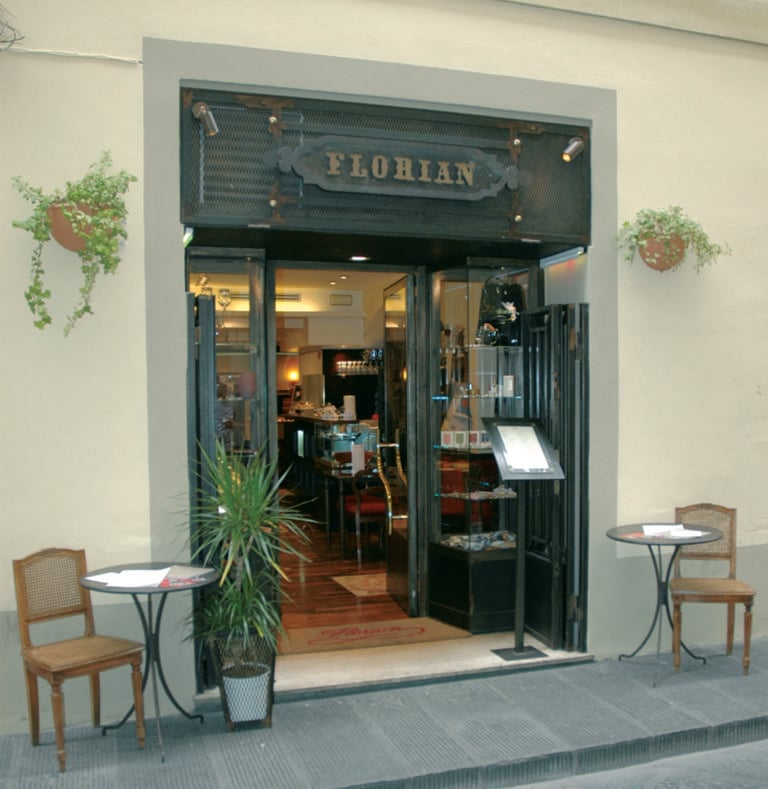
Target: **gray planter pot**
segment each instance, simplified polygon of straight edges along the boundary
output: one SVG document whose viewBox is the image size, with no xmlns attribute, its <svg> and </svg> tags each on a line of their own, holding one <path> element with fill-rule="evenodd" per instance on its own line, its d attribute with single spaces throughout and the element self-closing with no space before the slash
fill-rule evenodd
<svg viewBox="0 0 768 789">
<path fill-rule="evenodd" d="M 264 720 L 268 715 L 268 705 L 271 676 L 270 667 L 262 664 L 244 666 L 240 665 L 224 670 L 221 678 L 223 694 L 226 698 L 230 721 L 234 724 L 247 722 Z"/>
</svg>

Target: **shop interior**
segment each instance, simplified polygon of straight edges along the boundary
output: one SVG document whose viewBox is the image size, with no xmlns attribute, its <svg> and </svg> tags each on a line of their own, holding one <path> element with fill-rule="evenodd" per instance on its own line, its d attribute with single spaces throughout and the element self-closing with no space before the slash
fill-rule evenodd
<svg viewBox="0 0 768 789">
<path fill-rule="evenodd" d="M 316 467 L 342 457 L 341 474 L 351 473 L 353 445 L 362 446 L 369 466 L 375 455 L 379 413 L 383 408 L 384 291 L 404 274 L 349 268 L 288 268 L 277 268 L 275 288 L 275 389 L 281 469 L 286 473 L 283 489 L 301 505 L 313 522 L 306 527 L 311 541 L 302 549 L 307 561 L 286 560 L 288 601 L 283 606 L 283 625 L 286 630 L 319 626 L 370 623 L 408 618 L 408 614 L 386 590 L 386 517 L 363 518 L 357 542 L 354 513 L 351 508 L 352 491 L 330 475 L 319 474 Z M 251 314 L 248 274 L 219 272 L 190 274 L 189 291 L 214 298 L 216 315 L 216 434 L 230 448 L 248 447 L 250 440 L 249 387 L 254 385 L 249 352 Z M 318 428 L 296 434 L 296 422 Z M 334 578 L 354 585 L 361 578 L 354 594 Z M 349 505 L 342 516 L 338 505 L 346 499 Z M 322 410 L 330 419 L 319 420 Z"/>
<path fill-rule="evenodd" d="M 428 366 L 421 379 L 429 388 L 428 400 L 418 405 L 419 420 L 428 423 L 429 448 L 419 454 L 419 490 L 410 490 L 406 448 L 407 414 L 418 410 L 407 402 L 408 357 L 405 346 L 404 272 L 372 268 L 276 267 L 274 300 L 275 354 L 274 396 L 280 463 L 285 473 L 284 490 L 307 512 L 310 543 L 304 550 L 307 561 L 287 560 L 289 599 L 282 609 L 285 630 L 386 622 L 423 615 L 473 634 L 522 630 L 514 600 L 524 598 L 516 580 L 517 484 L 501 478 L 487 419 L 522 418 L 535 390 L 549 403 L 550 394 L 529 382 L 527 395 L 520 340 L 522 315 L 528 305 L 541 303 L 538 267 L 523 263 L 500 267 L 497 263 L 473 267 L 459 266 L 431 274 L 435 300 Z M 248 274 L 216 271 L 209 274 L 198 267 L 190 274 L 189 291 L 214 299 L 216 319 L 216 433 L 233 451 L 249 446 L 251 436 L 249 394 L 258 384 L 251 369 L 252 315 Z M 532 579 L 542 587 L 530 619 L 546 643 L 562 643 L 559 596 L 551 594 L 550 561 Z M 552 514 L 541 509 L 528 515 L 535 533 L 537 516 L 543 527 L 535 536 L 545 556 L 550 552 Z M 420 509 L 418 547 L 408 522 L 415 505 Z M 412 606 L 414 577 L 419 578 L 420 608 Z M 571 270 L 584 262 L 572 259 L 566 263 Z M 544 381 L 552 374 L 534 372 Z"/>
</svg>

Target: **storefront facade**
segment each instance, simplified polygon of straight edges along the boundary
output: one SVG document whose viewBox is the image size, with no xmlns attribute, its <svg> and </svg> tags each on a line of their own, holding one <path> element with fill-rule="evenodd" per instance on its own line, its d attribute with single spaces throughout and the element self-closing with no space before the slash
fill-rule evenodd
<svg viewBox="0 0 768 789">
<path fill-rule="evenodd" d="M 217 368 L 219 386 L 238 389 L 236 373 L 244 369 L 257 383 L 246 399 L 227 394 L 238 411 L 248 408 L 247 431 L 236 442 L 249 448 L 268 446 L 278 456 L 277 425 L 289 436 L 278 449 L 288 468 L 298 466 L 312 493 L 340 482 L 333 476 L 317 479 L 336 454 L 315 448 L 319 425 L 303 422 L 300 430 L 277 409 L 274 309 L 277 297 L 272 288 L 276 266 L 311 261 L 321 270 L 365 258 L 355 277 L 358 282 L 398 265 L 405 270 L 400 303 L 388 320 L 387 299 L 380 290 L 378 338 L 383 350 L 376 405 L 356 403 L 362 420 L 375 415 L 377 443 L 397 450 L 396 456 L 379 455 L 407 499 L 389 528 L 387 569 L 390 591 L 410 616 L 430 615 L 474 632 L 510 629 L 533 631 L 552 648 L 585 651 L 587 625 L 589 334 L 583 283 L 573 289 L 571 307 L 547 307 L 547 282 L 565 276 L 553 266 L 585 268 L 590 237 L 590 136 L 588 126 L 288 96 L 219 91 L 207 87 L 181 89 L 181 211 L 188 244 L 190 291 L 213 298 L 215 271 L 248 268 L 251 276 L 237 287 L 239 306 L 250 291 L 249 336 L 240 361 L 226 303 L 219 311 L 215 346 L 224 354 L 219 365 L 201 361 L 195 369 Z M 535 419 L 565 468 L 560 483 L 507 484 L 496 472 L 485 419 Z M 200 444 L 211 451 L 215 429 L 212 380 L 196 382 L 197 408 L 190 415 L 192 454 Z M 526 522 L 527 544 L 516 569 L 514 543 L 520 520 Z M 502 533 L 509 549 L 503 562 L 496 550 Z M 342 328 L 332 345 L 349 341 Z M 469 550 L 488 542 L 487 552 Z M 481 495 L 485 505 L 471 505 Z"/>
<path fill-rule="evenodd" d="M 579 116 L 565 108 L 555 109 L 554 104 L 559 102 L 562 92 L 556 85 L 553 89 L 552 107 L 543 100 L 547 87 L 516 80 L 499 80 L 478 75 L 471 79 L 466 75 L 472 85 L 468 87 L 467 100 L 471 94 L 477 100 L 481 94 L 483 101 L 463 104 L 444 101 L 446 94 L 455 92 L 456 74 L 429 69 L 410 74 L 396 66 L 356 63 L 353 67 L 341 60 L 326 59 L 316 62 L 303 56 L 290 56 L 283 53 L 249 52 L 244 60 L 258 59 L 253 65 L 231 63 L 230 69 L 234 73 L 241 69 L 256 69 L 262 76 L 271 71 L 275 76 L 275 83 L 258 85 L 258 93 L 245 89 L 235 92 L 217 90 L 221 86 L 226 87 L 227 83 L 223 82 L 212 85 L 213 80 L 206 80 L 205 86 L 186 86 L 186 81 L 181 76 L 173 88 L 177 91 L 179 82 L 183 87 L 179 111 L 182 115 L 183 144 L 195 148 L 194 156 L 188 151 L 182 152 L 182 162 L 189 162 L 193 184 L 182 171 L 176 174 L 177 181 L 182 183 L 182 204 L 177 208 L 190 226 L 195 224 L 195 210 L 202 211 L 197 237 L 216 240 L 227 232 L 223 229 L 227 222 L 226 213 L 241 211 L 238 205 L 226 207 L 227 195 L 218 200 L 216 189 L 227 177 L 216 172 L 217 137 L 209 142 L 199 135 L 199 125 L 190 111 L 197 101 L 207 101 L 215 115 L 218 109 L 222 128 L 228 121 L 228 113 L 248 113 L 247 107 L 252 107 L 251 117 L 263 116 L 263 127 L 269 132 L 272 117 L 280 124 L 282 112 L 288 119 L 291 108 L 297 114 L 301 113 L 303 99 L 312 109 L 322 105 L 315 97 L 325 97 L 328 91 L 320 86 L 313 93 L 304 82 L 306 73 L 324 74 L 339 88 L 346 85 L 344 92 L 335 91 L 337 105 L 352 107 L 385 103 L 390 105 L 389 114 L 396 118 L 399 107 L 409 107 L 403 114 L 418 115 L 418 109 L 435 110 L 439 108 L 448 117 L 466 115 L 482 128 L 484 115 L 498 116 L 506 128 L 501 132 L 505 142 L 505 153 L 517 154 L 515 139 L 521 137 L 532 142 L 527 146 L 533 161 L 551 162 L 556 167 L 563 164 L 559 155 L 571 137 L 579 133 L 589 141 L 589 154 L 581 162 L 583 177 L 564 185 L 562 175 L 556 179 L 549 163 L 543 175 L 532 172 L 522 174 L 529 182 L 539 177 L 541 187 L 530 191 L 541 196 L 542 204 L 530 206 L 532 215 L 540 222 L 540 226 L 520 229 L 519 215 L 525 214 L 526 208 L 520 205 L 517 223 L 510 204 L 497 209 L 502 229 L 490 228 L 485 238 L 474 238 L 475 243 L 485 244 L 486 255 L 500 252 L 506 246 L 506 254 L 512 260 L 526 257 L 535 261 L 575 247 L 588 247 L 590 239 L 590 221 L 600 226 L 600 206 L 604 204 L 606 216 L 601 220 L 607 225 L 614 220 L 610 203 L 603 200 L 607 190 L 593 184 L 590 191 L 591 167 L 600 172 L 605 168 L 591 158 L 609 157 L 615 145 L 614 97 L 606 91 L 576 90 L 579 95 L 576 101 L 583 113 Z M 282 231 L 294 224 L 298 230 L 317 230 L 322 226 L 311 218 L 319 212 L 309 213 L 309 221 L 304 218 L 305 205 L 299 200 L 292 205 L 290 201 L 281 202 L 280 189 L 269 183 L 264 196 L 272 200 L 255 201 L 247 210 L 257 215 L 236 217 L 236 224 L 249 226 L 252 234 L 254 225 L 269 226 L 272 222 Z M 609 426 L 603 411 L 599 426 L 582 426 L 591 441 L 589 468 L 584 471 L 585 480 L 596 474 L 603 480 L 613 464 L 606 461 L 610 453 L 594 452 L 601 444 L 600 434 Z M 146 65 L 150 65 L 155 48 L 158 54 L 189 57 L 199 63 L 208 47 L 193 47 L 185 54 L 186 47 L 166 42 L 147 42 Z M 609 288 L 605 280 L 597 281 L 582 275 L 571 300 L 588 303 L 594 309 L 595 300 L 600 301 L 599 293 L 592 292 L 593 288 Z M 419 85 L 415 95 L 372 96 L 364 92 L 364 85 L 390 84 L 394 82 L 401 85 Z M 413 226 L 403 228 L 402 235 L 412 237 L 429 236 L 430 230 L 437 236 L 440 230 L 418 227 L 418 210 L 410 210 Z M 301 158 L 289 147 L 291 139 L 301 139 L 297 132 L 293 131 L 289 120 L 282 125 L 286 129 L 285 140 L 280 139 L 282 155 L 286 158 Z M 369 225 L 355 228 L 353 216 L 351 226 L 345 227 L 343 217 L 335 227 L 331 221 L 326 220 L 325 228 L 371 233 L 379 228 Z M 478 224 L 478 200 L 468 205 L 476 212 L 466 221 L 470 229 L 463 234 L 469 235 Z M 264 145 L 257 142 L 257 133 L 253 132 L 254 150 L 258 150 L 259 161 L 254 167 L 262 167 L 261 160 L 269 157 L 263 154 Z M 153 145 L 165 135 L 147 128 L 147 143 Z M 163 381 L 167 380 L 168 371 L 165 361 L 168 357 L 168 350 L 160 353 Z M 204 200 L 197 206 L 189 201 L 196 195 L 214 195 L 208 204 Z M 459 200 L 446 202 L 458 217 L 464 205 Z M 325 214 L 333 214 L 333 196 L 344 193 L 330 191 Z M 518 94 L 522 103 L 515 107 L 510 107 L 505 97 Z M 166 269 L 150 264 L 148 270 L 158 275 L 172 274 Z M 240 136 L 244 135 L 243 128 L 254 122 L 240 119 L 237 126 Z M 537 156 L 535 147 L 541 141 L 549 155 Z M 494 113 L 478 113 L 477 103 L 484 107 L 494 107 Z M 213 174 L 209 182 L 205 182 L 203 161 Z M 580 647 L 585 648 L 587 641 L 586 627 L 580 637 Z M 396 210 L 402 210 L 402 203 L 382 201 L 384 206 L 397 206 Z M 522 110 L 529 96 L 536 96 L 536 102 Z M 595 262 L 590 251 L 588 266 L 599 265 L 599 254 Z M 590 505 L 600 509 L 602 503 L 590 496 Z M 286 75 L 295 70 L 297 75 L 296 81 L 286 80 Z M 490 240 L 495 235 L 503 240 L 495 248 Z M 570 214 L 558 211 L 557 206 L 568 205 Z M 159 215 L 155 209 L 147 213 L 150 221 Z M 265 421 L 264 439 L 268 437 L 267 427 L 271 422 L 269 416 Z M 613 377 L 615 369 L 612 374 L 604 373 L 602 381 L 606 381 Z M 461 235 L 454 218 L 452 232 Z M 328 129 L 322 138 L 325 143 L 333 129 Z M 169 91 L 174 81 L 168 80 L 164 84 Z M 159 283 L 151 287 L 152 291 L 166 286 Z M 590 204 L 590 198 L 599 193 L 601 197 Z M 323 199 L 323 191 L 318 189 L 313 193 Z M 154 104 L 170 110 L 158 99 Z M 532 245 L 537 248 L 535 254 L 527 251 Z M 219 154 L 225 162 L 227 157 L 222 154 L 219 140 Z M 439 151 L 440 139 L 432 142 Z M 548 188 L 553 199 L 547 204 Z M 155 119 L 159 114 L 155 109 L 150 116 Z M 268 182 L 269 178 L 262 177 L 257 183 Z M 157 249 L 156 243 L 149 243 L 148 248 Z M 169 448 L 166 442 L 161 451 L 166 453 Z M 158 467 L 169 468 L 168 463 L 160 463 Z M 387 142 L 373 140 L 381 147 Z M 213 164 L 205 160 L 205 156 L 212 157 Z M 494 222 L 492 209 L 488 223 Z M 250 159 L 240 151 L 239 158 Z M 422 614 L 427 602 L 421 601 Z M 317 117 L 313 116 L 312 120 L 316 129 Z M 505 188 L 505 196 L 514 193 Z M 390 226 L 389 235 L 397 234 Z M 175 202 L 177 195 L 167 195 Z M 418 206 L 419 197 L 411 201 Z M 476 246 L 475 254 L 484 247 Z M 210 54 L 217 57 L 215 47 Z M 601 351 L 597 358 L 606 358 Z M 547 221 L 548 211 L 553 221 Z M 615 303 L 608 307 L 615 311 Z M 286 170 L 292 170 L 292 165 L 287 165 Z M 599 468 L 605 462 L 605 471 Z M 156 168 L 150 167 L 151 172 L 157 172 Z M 235 56 L 245 53 L 231 52 Z M 563 229 L 557 231 L 558 222 Z M 150 373 L 150 390 L 153 378 Z M 235 84 L 243 85 L 237 78 Z M 584 533 L 584 542 L 589 539 Z M 356 76 L 349 82 L 351 74 Z M 177 68 L 184 70 L 181 63 Z M 599 345 L 601 340 L 593 339 Z M 360 216 L 368 215 L 363 211 Z"/>
<path fill-rule="evenodd" d="M 132 201 L 123 270 L 100 291 L 104 300 L 82 332 L 68 341 L 53 333 L 40 335 L 30 326 L 21 295 L 26 271 L 9 273 L 5 319 L 17 342 L 11 350 L 13 366 L 28 370 L 24 385 L 7 393 L 8 446 L 38 448 L 20 463 L 8 463 L 9 519 L 26 526 L 5 551 L 6 560 L 59 541 L 84 543 L 94 564 L 108 565 L 126 554 L 137 559 L 177 555 L 179 511 L 187 491 L 186 351 L 181 196 L 179 93 L 184 86 L 519 118 L 589 128 L 591 166 L 591 239 L 583 299 L 590 307 L 590 523 L 588 648 L 600 656 L 615 655 L 634 639 L 648 609 L 646 557 L 620 557 L 604 532 L 618 522 L 669 517 L 674 505 L 706 499 L 738 506 L 745 549 L 739 566 L 753 583 L 765 552 L 765 505 L 754 470 L 764 468 L 764 426 L 756 393 L 764 385 L 754 366 L 738 363 L 726 337 L 746 332 L 761 343 L 759 294 L 765 291 L 758 236 L 761 174 L 758 161 L 765 110 L 746 98 L 761 85 L 765 70 L 762 45 L 652 28 L 506 3 L 460 4 L 404 10 L 391 28 L 391 3 L 348 18 L 353 34 L 340 37 L 338 27 L 308 3 L 306 19 L 265 7 L 261 19 L 214 21 L 212 9 L 202 6 L 183 20 L 162 20 L 139 3 L 131 20 L 103 19 L 69 31 L 39 2 L 18 21 L 31 48 L 93 52 L 95 40 L 133 60 L 110 63 L 5 55 L 19 130 L 9 129 L 6 172 L 49 183 L 67 179 L 104 148 L 141 179 Z M 733 259 L 698 276 L 681 271 L 662 281 L 622 261 L 614 243 L 619 221 L 642 206 L 683 201 L 736 250 Z M 710 115 L 713 95 L 725 116 L 742 118 L 737 145 L 722 152 L 730 178 L 719 181 L 716 209 L 701 126 Z M 720 360 L 717 379 L 733 381 L 731 406 L 707 395 L 704 356 Z M 3 656 L 15 666 L 12 588 L 5 586 L 1 608 L 8 623 Z M 64 113 L 97 69 L 98 81 L 78 120 Z M 671 352 L 699 382 L 695 408 L 680 386 L 679 361 L 664 361 Z M 108 620 L 128 630 L 136 624 L 130 606 L 100 606 Z M 26 259 L 29 241 L 10 228 L 2 232 L 13 258 Z M 663 132 L 647 115 L 653 99 L 669 105 Z M 663 77 L 681 73 L 686 101 L 680 105 Z M 24 206 L 7 190 L 7 215 L 23 215 Z M 45 148 L 39 140 L 54 114 L 58 131 Z M 14 692 L 4 706 L 23 716 L 23 697 Z M 29 94 L 47 84 L 46 101 L 29 102 Z M 705 623 L 698 623 L 699 637 L 719 638 Z M 191 662 L 191 651 L 178 640 L 179 660 Z M 755 635 L 765 631 L 765 620 L 756 609 Z M 34 462 L 37 483 L 19 469 Z M 90 383 L 84 396 L 82 373 L 93 369 Z M 664 328 L 677 330 L 671 347 Z M 664 319 L 648 321 L 648 309 Z M 731 90 L 735 78 L 745 91 Z"/>
</svg>

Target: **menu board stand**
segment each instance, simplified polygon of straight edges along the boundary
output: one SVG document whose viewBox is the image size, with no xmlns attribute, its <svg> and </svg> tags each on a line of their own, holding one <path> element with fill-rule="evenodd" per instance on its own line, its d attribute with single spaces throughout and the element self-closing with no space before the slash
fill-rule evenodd
<svg viewBox="0 0 768 789">
<path fill-rule="evenodd" d="M 504 480 L 556 480 L 565 478 L 553 447 L 537 423 L 529 419 L 511 419 L 485 418 L 484 422 L 489 435 L 500 476 Z M 515 622 L 515 652 L 524 652 L 525 614 L 525 565 L 526 543 L 525 496 L 518 490 L 517 500 L 516 537 Z"/>
</svg>

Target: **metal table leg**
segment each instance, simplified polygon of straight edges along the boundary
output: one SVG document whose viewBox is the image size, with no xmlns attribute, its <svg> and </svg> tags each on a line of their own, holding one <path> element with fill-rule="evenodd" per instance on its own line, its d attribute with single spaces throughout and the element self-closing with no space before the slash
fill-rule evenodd
<svg viewBox="0 0 768 789">
<path fill-rule="evenodd" d="M 161 753 L 161 761 L 165 762 L 165 755 L 162 737 L 160 718 L 158 686 L 158 677 L 166 696 L 180 713 L 189 719 L 199 719 L 202 723 L 204 719 L 203 714 L 195 713 L 190 713 L 183 709 L 169 688 L 162 666 L 159 638 L 162 616 L 168 593 L 162 591 L 156 617 L 153 612 L 152 594 L 147 594 L 147 605 L 145 613 L 137 594 L 131 594 L 134 603 L 139 615 L 145 640 L 145 657 L 144 674 L 142 680 L 142 691 L 144 693 L 150 674 L 152 678 L 152 687 L 154 707 L 158 737 Z M 134 704 L 118 723 L 102 726 L 102 736 L 109 730 L 121 727 L 134 712 Z"/>
<path fill-rule="evenodd" d="M 657 661 L 661 660 L 660 655 L 662 620 L 662 608 L 666 613 L 667 620 L 671 629 L 673 625 L 673 620 L 670 610 L 668 592 L 669 579 L 676 555 L 681 546 L 675 545 L 664 573 L 661 546 L 656 546 L 656 553 L 654 553 L 654 546 L 648 545 L 649 554 L 653 565 L 657 589 L 657 596 L 655 608 L 652 620 L 647 632 L 643 639 L 633 652 L 619 655 L 619 661 L 623 658 L 633 658 L 639 653 L 649 640 L 654 630 L 657 629 L 657 646 L 656 653 Z M 681 639 L 681 647 L 693 658 L 705 664 L 707 658 L 694 654 Z"/>
</svg>

